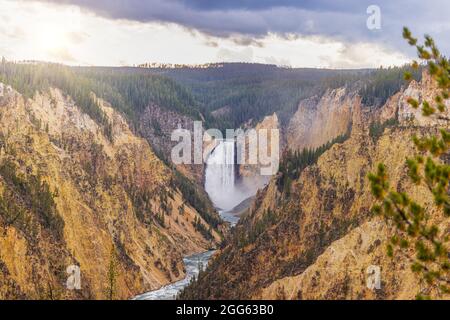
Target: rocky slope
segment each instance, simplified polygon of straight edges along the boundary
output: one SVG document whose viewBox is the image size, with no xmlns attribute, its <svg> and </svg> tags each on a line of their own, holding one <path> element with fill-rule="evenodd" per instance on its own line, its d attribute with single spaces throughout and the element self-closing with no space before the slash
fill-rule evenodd
<svg viewBox="0 0 450 320">
<path fill-rule="evenodd" d="M 351 125 L 352 114 L 360 100 L 355 93 L 350 92 L 347 88 L 343 87 L 337 89 L 329 90 L 321 97 L 315 96 L 301 101 L 296 112 L 290 120 L 285 134 L 286 136 L 287 145 L 292 149 L 300 150 L 304 148 L 316 148 L 321 146 L 338 136 L 346 133 Z"/>
<path fill-rule="evenodd" d="M 380 162 L 384 162 L 389 170 L 392 185 L 408 193 L 415 199 L 426 204 L 431 202 L 431 195 L 427 190 L 411 185 L 404 163 L 406 156 L 416 151 L 410 139 L 412 134 L 427 134 L 436 132 L 436 125 L 450 127 L 446 119 L 411 119 L 409 108 L 406 101 L 409 96 L 415 96 L 420 98 L 432 96 L 436 89 L 426 75 L 420 83 L 412 82 L 407 89 L 395 95 L 380 109 L 363 108 L 357 95 L 350 94 L 340 96 L 332 110 L 351 110 L 352 131 L 350 137 L 343 143 L 334 145 L 319 158 L 316 164 L 306 168 L 292 185 L 288 194 L 280 192 L 275 177 L 266 189 L 258 194 L 252 209 L 240 222 L 227 244 L 210 264 L 206 272 L 200 275 L 199 280 L 182 293 L 184 298 L 201 298 L 332 299 L 389 299 L 414 298 L 421 288 L 418 277 L 410 271 L 408 260 L 401 256 L 391 259 L 386 256 L 386 243 L 392 234 L 392 226 L 369 212 L 373 201 L 370 191 L 367 175 Z M 373 121 L 384 121 L 397 114 L 400 124 L 385 129 L 381 136 L 371 136 L 369 126 Z M 378 266 L 381 271 L 381 288 L 375 291 L 366 287 L 367 271 L 370 266 Z M 450 223 L 448 219 L 443 221 L 436 220 L 443 232 L 449 232 Z M 303 142 L 294 139 L 292 143 L 298 148 L 306 146 Z M 349 123 L 349 115 L 344 111 L 344 119 L 342 129 Z M 320 142 L 330 138 L 323 135 L 319 135 Z M 438 218 L 431 212 L 432 219 Z"/>
<path fill-rule="evenodd" d="M 111 124 L 112 140 L 107 137 L 97 123 L 79 109 L 70 98 L 57 89 L 35 94 L 33 99 L 25 99 L 10 87 L 0 84 L 0 117 L 2 125 L 0 129 L 0 297 L 36 299 L 83 298 L 104 299 L 113 273 L 114 298 L 123 299 L 183 278 L 184 274 L 182 256 L 203 251 L 215 246 L 220 240 L 220 223 L 214 228 L 205 221 L 205 217 L 218 219 L 216 213 L 199 212 L 190 206 L 179 190 L 175 188 L 173 171 L 157 158 L 146 140 L 134 135 L 123 118 L 103 100 L 98 102 Z M 68 275 L 65 269 L 70 265 L 78 265 L 81 270 L 81 290 L 67 290 L 65 285 Z"/>
<path fill-rule="evenodd" d="M 171 135 L 173 131 L 180 128 L 189 130 L 191 133 L 194 132 L 194 120 L 188 116 L 182 115 L 174 111 L 167 110 L 155 104 L 149 104 L 139 119 L 139 130 L 141 134 L 150 144 L 158 154 L 162 155 L 166 159 L 170 159 L 172 148 L 179 142 L 175 141 L 171 141 Z M 203 183 L 204 168 L 204 164 L 181 164 L 177 166 L 178 170 L 200 185 Z"/>
</svg>

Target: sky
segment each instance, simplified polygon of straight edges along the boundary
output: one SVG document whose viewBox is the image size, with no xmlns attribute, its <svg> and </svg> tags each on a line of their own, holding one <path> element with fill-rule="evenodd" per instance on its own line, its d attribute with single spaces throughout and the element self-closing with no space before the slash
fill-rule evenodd
<svg viewBox="0 0 450 320">
<path fill-rule="evenodd" d="M 148 62 L 159 63 L 198 64 L 217 62 L 254 62 L 296 67 L 339 68 L 359 68 L 400 65 L 410 61 L 415 55 L 414 50 L 407 45 L 401 36 L 402 27 L 407 25 L 417 37 L 429 34 L 434 37 L 444 54 L 450 54 L 450 20 L 446 16 L 450 11 L 450 1 L 446 0 L 302 0 L 94 0 L 0 0 L 0 56 L 5 56 L 9 60 L 39 60 L 57 62 L 73 65 L 129 66 Z"/>
</svg>

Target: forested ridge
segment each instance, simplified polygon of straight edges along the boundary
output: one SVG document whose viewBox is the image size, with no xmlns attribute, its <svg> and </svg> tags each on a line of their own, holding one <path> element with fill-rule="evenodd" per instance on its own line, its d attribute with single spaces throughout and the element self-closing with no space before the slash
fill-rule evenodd
<svg viewBox="0 0 450 320">
<path fill-rule="evenodd" d="M 199 115 L 192 96 L 182 87 L 168 78 L 153 74 L 143 74 L 139 72 L 126 72 L 120 68 L 104 68 L 72 67 L 51 63 L 14 63 L 3 60 L 0 66 L 0 81 L 10 85 L 29 99 L 38 91 L 44 91 L 52 87 L 56 87 L 72 98 L 79 107 L 99 124 L 104 125 L 104 116 L 92 93 L 108 102 L 115 108 L 125 114 L 133 125 L 140 114 L 149 103 L 155 103 L 167 109 L 199 119 Z"/>
<path fill-rule="evenodd" d="M 14 63 L 3 60 L 0 67 L 0 81 L 10 85 L 27 97 L 31 97 L 36 91 L 46 90 L 50 87 L 56 87 L 73 98 L 80 108 L 108 131 L 109 125 L 91 93 L 109 102 L 115 108 L 124 114 L 134 127 L 142 113 L 149 104 L 153 103 L 165 109 L 189 116 L 195 120 L 205 119 L 205 127 L 213 127 L 221 129 L 241 127 L 251 121 L 255 124 L 265 116 L 277 112 L 282 123 L 286 123 L 295 111 L 300 100 L 316 95 L 322 95 L 326 90 L 344 86 L 348 86 L 358 91 L 364 105 L 377 107 L 383 104 L 387 98 L 399 90 L 405 83 L 402 75 L 409 67 L 349 70 L 314 69 L 304 68 L 296 69 L 282 68 L 271 65 L 236 63 L 215 65 L 208 68 L 183 68 L 165 69 L 161 68 L 103 67 L 70 67 L 58 64 L 46 63 Z M 414 78 L 419 80 L 421 72 L 416 70 L 412 72 Z M 213 112 L 220 109 L 225 110 L 217 116 Z"/>
<path fill-rule="evenodd" d="M 239 127 L 250 120 L 255 124 L 266 116 L 277 112 L 279 118 L 283 124 L 287 123 L 297 108 L 300 100 L 316 95 L 321 95 L 327 90 L 345 86 L 357 91 L 361 95 L 364 105 L 371 107 L 378 107 L 384 103 L 388 97 L 397 92 L 406 84 L 403 75 L 405 71 L 411 71 L 415 80 L 420 80 L 421 70 L 413 70 L 408 66 L 371 69 L 344 70 L 302 68 L 286 68 L 269 65 L 246 63 L 225 63 L 215 64 L 208 68 L 148 68 L 150 72 L 163 75 L 171 78 L 188 88 L 208 121 L 208 124 L 220 128 L 232 128 Z M 225 112 L 214 118 L 210 113 L 222 108 L 229 108 Z"/>
</svg>

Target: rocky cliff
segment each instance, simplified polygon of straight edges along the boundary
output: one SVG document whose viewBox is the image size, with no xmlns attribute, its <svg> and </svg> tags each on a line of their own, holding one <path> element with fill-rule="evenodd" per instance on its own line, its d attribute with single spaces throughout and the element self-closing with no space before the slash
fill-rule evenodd
<svg viewBox="0 0 450 320">
<path fill-rule="evenodd" d="M 71 98 L 57 89 L 35 94 L 33 99 L 26 99 L 10 87 L 0 84 L 0 117 L 2 125 L 0 129 L 0 298 L 48 299 L 77 298 L 101 299 L 107 297 L 107 291 L 113 288 L 114 298 L 125 299 L 184 277 L 183 255 L 204 251 L 217 245 L 221 238 L 219 217 L 214 213 L 199 212 L 193 208 L 174 184 L 174 173 L 153 152 L 147 141 L 133 134 L 123 117 L 104 101 L 97 99 L 110 124 L 111 134 L 107 136 L 97 123 L 81 111 Z M 68 277 L 66 270 L 70 265 L 79 266 L 81 271 L 81 290 L 68 290 L 65 285 Z"/>
<path fill-rule="evenodd" d="M 380 109 L 363 108 L 357 95 L 348 95 L 339 90 L 331 96 L 338 97 L 329 107 L 331 113 L 337 115 L 333 110 L 343 110 L 344 120 L 338 122 L 342 131 L 351 120 L 352 128 L 350 137 L 343 143 L 335 144 L 318 159 L 317 163 L 306 168 L 292 184 L 288 193 L 279 190 L 276 176 L 268 187 L 258 194 L 251 210 L 238 224 L 234 233 L 225 246 L 195 283 L 182 294 L 186 298 L 346 299 L 389 299 L 414 298 L 421 288 L 420 280 L 411 271 L 407 257 L 388 258 L 386 254 L 387 241 L 392 235 L 392 225 L 371 214 L 370 209 L 373 202 L 367 177 L 368 172 L 373 171 L 379 162 L 384 162 L 389 169 L 391 184 L 398 189 L 405 191 L 421 203 L 430 204 L 432 197 L 429 191 L 412 185 L 406 173 L 405 158 L 416 151 L 410 137 L 414 134 L 424 135 L 437 132 L 436 126 L 450 126 L 445 117 L 432 120 L 412 119 L 406 100 L 412 95 L 420 98 L 432 96 L 436 89 L 425 75 L 421 83 L 413 82 L 404 90 L 395 95 Z M 320 144 L 330 138 L 326 130 L 319 132 L 320 127 L 311 122 L 310 128 L 314 128 L 320 142 L 314 142 L 305 128 L 291 128 L 291 132 L 305 132 L 306 140 L 288 137 L 296 148 Z M 399 125 L 384 128 L 380 136 L 371 135 L 370 125 L 374 122 L 388 120 L 391 116 L 398 117 Z M 381 284 L 380 289 L 368 289 L 367 284 L 368 270 L 374 266 L 380 270 Z M 436 220 L 443 232 L 449 232 L 450 220 Z M 331 98 L 327 92 L 327 97 L 318 99 L 311 103 L 312 108 Z M 318 118 L 323 127 L 328 126 L 321 119 L 332 119 L 333 115 L 325 115 Z M 431 219 L 437 219 L 437 215 L 430 211 Z"/>
<path fill-rule="evenodd" d="M 338 89 L 328 90 L 321 97 L 315 96 L 301 101 L 296 112 L 290 120 L 285 134 L 285 138 L 290 149 L 300 150 L 304 148 L 316 148 L 321 146 L 338 136 L 346 133 L 351 125 L 352 117 L 353 112 L 360 100 L 358 96 L 347 88 L 343 87 Z"/>
</svg>

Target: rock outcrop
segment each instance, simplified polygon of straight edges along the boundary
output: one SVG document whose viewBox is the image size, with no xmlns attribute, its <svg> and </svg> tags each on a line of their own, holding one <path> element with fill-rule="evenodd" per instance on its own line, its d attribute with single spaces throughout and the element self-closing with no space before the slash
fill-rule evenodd
<svg viewBox="0 0 450 320">
<path fill-rule="evenodd" d="M 350 92 L 347 88 L 343 87 L 338 89 L 328 90 L 321 97 L 315 96 L 301 101 L 297 110 L 290 121 L 286 133 L 286 138 L 287 144 L 291 149 L 316 148 L 322 146 L 334 138 L 347 132 L 352 123 L 352 116 L 354 107 L 361 102 L 357 94 Z"/>
</svg>

